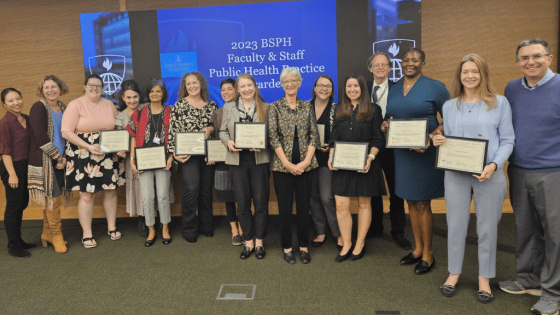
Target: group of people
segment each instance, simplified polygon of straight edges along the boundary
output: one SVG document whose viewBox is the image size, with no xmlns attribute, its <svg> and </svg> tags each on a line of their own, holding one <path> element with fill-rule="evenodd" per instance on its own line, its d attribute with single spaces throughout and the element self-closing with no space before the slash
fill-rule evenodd
<svg viewBox="0 0 560 315">
<path fill-rule="evenodd" d="M 366 235 L 383 233 L 383 206 L 382 195 L 386 194 L 384 173 L 390 195 L 391 235 L 400 247 L 413 251 L 400 260 L 400 265 L 415 265 L 414 272 L 419 275 L 429 273 L 434 265 L 431 199 L 446 197 L 448 230 L 448 277 L 440 289 L 445 297 L 456 295 L 463 262 L 471 199 L 474 199 L 477 222 L 479 271 L 477 301 L 488 304 L 494 298 L 489 280 L 496 275 L 497 230 L 507 189 L 504 165 L 509 160 L 510 197 L 516 220 L 517 236 L 516 245 L 517 279 L 498 283 L 501 289 L 509 293 L 542 296 L 531 310 L 537 314 L 557 314 L 560 295 L 560 197 L 556 190 L 560 182 L 560 76 L 549 69 L 552 58 L 548 42 L 533 38 L 520 42 L 516 52 L 517 63 L 524 77 L 509 82 L 503 97 L 492 88 L 487 62 L 480 55 L 468 54 L 459 62 L 450 94 L 443 84 L 421 74 L 427 58 L 422 50 L 413 47 L 404 52 L 402 63 L 403 78 L 395 83 L 387 79 L 393 63 L 386 53 L 376 53 L 366 62 L 374 80 L 368 84 L 362 75 L 350 75 L 345 79 L 340 104 L 333 103 L 333 79 L 323 74 L 315 79 L 312 101 L 303 101 L 297 97 L 302 78 L 297 68 L 285 68 L 279 76 L 285 95 L 269 105 L 261 97 L 254 77 L 246 73 L 221 83 L 222 97 L 226 103 L 221 109 L 210 99 L 205 78 L 198 72 L 187 73 L 181 79 L 179 99 L 174 106 L 166 106 L 167 90 L 163 81 L 153 80 L 146 90 L 144 104 L 138 84 L 130 80 L 122 83 L 118 112 L 114 105 L 101 97 L 103 82 L 95 73 L 86 78 L 83 95 L 66 105 L 58 99 L 69 90 L 62 80 L 50 74 L 40 82 L 38 93 L 41 100 L 33 105 L 28 116 L 22 113 L 23 103 L 21 93 L 11 87 L 1 92 L 2 103 L 7 112 L 0 122 L 0 174 L 5 186 L 7 200 L 5 218 L 9 253 L 18 257 L 30 257 L 28 249 L 34 247 L 21 238 L 21 219 L 30 197 L 44 208 L 43 245 L 51 243 L 59 254 L 67 251 L 60 226 L 60 209 L 62 196 L 72 190 L 80 191 L 78 214 L 83 233 L 82 242 L 86 249 L 97 246 L 91 227 L 94 192 L 103 191 L 103 204 L 107 219 L 107 234 L 113 241 L 122 238 L 116 224 L 116 188 L 126 182 L 127 213 L 139 216 L 139 232 L 146 237 L 145 246 L 152 246 L 157 238 L 155 213 L 162 224 L 162 244 L 172 243 L 169 230 L 171 197 L 170 170 L 176 161 L 181 185 L 181 234 L 189 242 L 196 242 L 199 233 L 209 237 L 213 235 L 212 190 L 214 186 L 219 201 L 224 202 L 231 227 L 233 245 L 244 245 L 239 258 L 247 260 L 254 252 L 257 259 L 264 259 L 267 228 L 270 170 L 277 196 L 283 258 L 290 263 L 310 263 L 309 245 L 319 247 L 326 241 L 327 225 L 338 244 L 337 262 L 361 259 L 366 251 Z M 437 147 L 446 143 L 446 137 L 461 137 L 487 140 L 487 162 L 480 175 L 435 169 Z M 424 118 L 428 120 L 427 148 L 395 149 L 385 148 L 388 119 Z M 175 132 L 204 132 L 205 138 L 219 138 L 227 150 L 225 163 L 210 161 L 204 156 L 176 154 Z M 358 171 L 333 168 L 333 159 L 336 142 L 366 142 L 368 150 L 364 169 Z M 236 123 L 267 123 L 269 141 L 267 149 L 240 149 L 236 147 L 234 131 Z M 99 131 L 125 128 L 132 138 L 129 152 L 103 154 L 99 148 Z M 134 148 L 165 146 L 167 166 L 159 170 L 139 171 L 136 166 Z M 356 196 L 358 205 L 357 238 L 352 240 L 351 200 Z M 415 247 L 404 235 L 406 223 L 404 199 L 408 206 Z M 292 243 L 292 210 L 294 198 L 296 203 L 297 255 Z M 311 219 L 318 236 L 309 242 Z M 318 124 L 324 126 L 324 143 L 320 143 Z"/>
</svg>

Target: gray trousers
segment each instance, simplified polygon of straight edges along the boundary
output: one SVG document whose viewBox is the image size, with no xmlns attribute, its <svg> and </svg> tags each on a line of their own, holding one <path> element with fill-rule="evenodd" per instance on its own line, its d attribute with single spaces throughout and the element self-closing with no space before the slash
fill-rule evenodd
<svg viewBox="0 0 560 315">
<path fill-rule="evenodd" d="M 171 221 L 169 192 L 171 173 L 169 170 L 149 170 L 139 174 L 139 179 L 142 203 L 146 224 L 148 226 L 155 226 L 155 193 L 157 193 L 158 209 L 160 222 L 163 224 L 167 224 Z"/>
<path fill-rule="evenodd" d="M 450 274 L 461 274 L 464 256 L 468 225 L 470 217 L 470 210 L 471 198 L 474 199 L 478 240 L 478 250 L 479 276 L 486 278 L 495 278 L 496 272 L 497 229 L 502 213 L 503 203 L 506 197 L 507 187 L 506 177 L 503 170 L 497 170 L 490 179 L 483 182 L 469 174 L 460 173 L 449 171 L 445 171 L 445 198 L 447 210 L 448 238 L 448 269 Z"/>
<path fill-rule="evenodd" d="M 526 288 L 541 288 L 543 297 L 555 302 L 560 302 L 560 171 L 552 172 L 526 172 L 510 165 L 508 169 L 510 184 L 510 198 L 515 217 L 517 234 L 516 246 L 517 280 Z"/>
<path fill-rule="evenodd" d="M 318 235 L 325 235 L 327 221 L 334 237 L 338 237 L 341 236 L 336 215 L 336 204 L 331 189 L 331 180 L 332 172 L 326 167 L 320 167 L 313 171 L 312 172 L 312 182 L 310 204 L 311 215 Z"/>
</svg>

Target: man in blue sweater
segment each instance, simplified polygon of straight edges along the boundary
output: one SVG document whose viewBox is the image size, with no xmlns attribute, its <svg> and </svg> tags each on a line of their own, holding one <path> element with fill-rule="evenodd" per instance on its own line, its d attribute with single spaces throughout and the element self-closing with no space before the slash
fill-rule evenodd
<svg viewBox="0 0 560 315">
<path fill-rule="evenodd" d="M 549 69 L 552 58 L 548 42 L 537 38 L 531 38 L 521 42 L 517 48 L 516 56 L 518 65 L 524 76 L 508 83 L 504 93 L 512 107 L 513 124 L 516 137 L 516 141 L 508 169 L 510 185 L 510 198 L 516 221 L 517 233 L 516 247 L 517 279 L 498 283 L 504 292 L 515 294 L 529 294 L 541 297 L 531 310 L 535 314 L 559 314 L 560 290 L 560 76 Z"/>
</svg>

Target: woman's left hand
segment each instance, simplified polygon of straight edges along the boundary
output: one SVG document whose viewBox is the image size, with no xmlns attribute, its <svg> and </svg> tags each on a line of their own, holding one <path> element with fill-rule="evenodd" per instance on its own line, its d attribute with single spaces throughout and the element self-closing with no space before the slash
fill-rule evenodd
<svg viewBox="0 0 560 315">
<path fill-rule="evenodd" d="M 490 179 L 490 178 L 497 168 L 496 164 L 494 163 L 490 163 L 484 167 L 482 174 L 480 175 L 473 174 L 473 176 L 477 178 L 479 181 L 480 182 Z"/>
<path fill-rule="evenodd" d="M 208 139 L 211 134 L 214 130 L 215 129 L 211 126 L 206 127 L 202 128 L 202 131 L 206 132 L 205 133 L 204 139 Z"/>
<path fill-rule="evenodd" d="M 169 156 L 167 159 L 167 164 L 165 169 L 163 170 L 169 170 L 172 166 L 173 161 L 173 157 L 174 156 L 170 155 Z"/>
<path fill-rule="evenodd" d="M 119 151 L 118 153 L 117 151 L 117 156 L 121 157 L 122 158 L 126 158 L 127 153 L 124 151 Z"/>
<path fill-rule="evenodd" d="M 56 169 L 64 169 L 66 164 L 66 158 L 64 157 L 60 163 L 57 160 L 57 164 L 55 166 Z"/>
<path fill-rule="evenodd" d="M 366 161 L 365 169 L 363 170 L 359 170 L 356 172 L 363 173 L 368 173 L 369 169 L 371 165 L 371 163 L 373 159 L 372 160 L 369 156 Z"/>
<path fill-rule="evenodd" d="M 303 174 L 305 171 L 305 170 L 309 165 L 309 163 L 307 163 L 304 161 L 301 162 L 295 165 L 295 167 L 299 172 L 299 174 Z"/>
</svg>

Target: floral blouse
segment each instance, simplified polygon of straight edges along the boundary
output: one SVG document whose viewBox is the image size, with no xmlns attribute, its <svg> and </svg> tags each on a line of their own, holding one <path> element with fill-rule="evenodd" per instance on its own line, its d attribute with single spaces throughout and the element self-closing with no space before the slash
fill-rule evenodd
<svg viewBox="0 0 560 315">
<path fill-rule="evenodd" d="M 214 101 L 210 100 L 207 103 L 203 108 L 198 109 L 188 103 L 186 99 L 179 99 L 172 108 L 170 120 L 170 125 L 168 137 L 168 151 L 171 153 L 175 152 L 175 132 L 195 132 L 202 131 L 202 129 L 209 126 L 213 126 L 212 113 L 219 108 Z"/>
<path fill-rule="evenodd" d="M 273 159 L 270 165 L 272 171 L 289 172 L 283 165 L 274 150 L 281 146 L 288 160 L 292 162 L 295 129 L 297 128 L 300 155 L 302 162 L 306 156 L 308 146 L 312 145 L 319 149 L 319 135 L 314 110 L 309 102 L 303 101 L 298 98 L 296 109 L 292 110 L 287 103 L 286 98 L 284 97 L 279 100 L 270 104 L 268 111 L 268 122 L 269 138 Z M 318 167 L 318 163 L 314 155 L 312 161 L 305 171 Z"/>
</svg>

